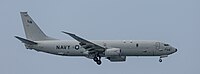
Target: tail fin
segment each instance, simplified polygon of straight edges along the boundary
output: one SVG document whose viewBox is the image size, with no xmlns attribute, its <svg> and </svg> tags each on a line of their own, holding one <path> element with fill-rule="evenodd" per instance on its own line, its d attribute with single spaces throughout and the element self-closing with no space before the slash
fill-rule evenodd
<svg viewBox="0 0 200 74">
<path fill-rule="evenodd" d="M 26 34 L 26 38 L 30 40 L 36 41 L 47 40 L 56 40 L 53 38 L 51 38 L 45 35 L 42 31 L 33 20 L 27 13 L 28 12 L 20 12 L 23 24 L 25 33 Z"/>
</svg>

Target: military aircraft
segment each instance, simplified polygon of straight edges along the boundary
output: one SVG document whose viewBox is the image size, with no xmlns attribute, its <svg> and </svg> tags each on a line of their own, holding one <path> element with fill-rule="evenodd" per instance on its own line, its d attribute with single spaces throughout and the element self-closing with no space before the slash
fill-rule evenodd
<svg viewBox="0 0 200 74">
<path fill-rule="evenodd" d="M 56 55 L 67 56 L 83 56 L 93 60 L 99 65 L 103 62 L 101 62 L 101 57 L 104 57 L 112 62 L 121 62 L 126 61 L 126 57 L 129 56 L 159 56 L 159 62 L 162 62 L 162 58 L 166 57 L 171 54 L 176 52 L 178 50 L 175 48 L 168 44 L 160 42 L 161 41 L 141 40 L 87 40 L 83 38 L 72 33 L 67 32 L 63 31 L 62 32 L 70 36 L 76 40 L 61 40 L 50 37 L 44 34 L 44 33 L 33 20 L 28 14 L 27 12 L 20 12 L 26 37 L 27 38 L 18 37 L 20 36 L 14 36 L 18 39 L 23 43 L 27 49 L 34 49 L 34 50 L 48 53 Z"/>
</svg>

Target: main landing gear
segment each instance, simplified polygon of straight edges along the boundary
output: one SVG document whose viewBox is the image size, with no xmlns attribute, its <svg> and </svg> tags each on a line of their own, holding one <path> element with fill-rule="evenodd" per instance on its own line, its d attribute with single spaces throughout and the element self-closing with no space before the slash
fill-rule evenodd
<svg viewBox="0 0 200 74">
<path fill-rule="evenodd" d="M 101 60 L 101 56 L 97 55 L 92 59 L 99 65 L 102 63 Z"/>
</svg>

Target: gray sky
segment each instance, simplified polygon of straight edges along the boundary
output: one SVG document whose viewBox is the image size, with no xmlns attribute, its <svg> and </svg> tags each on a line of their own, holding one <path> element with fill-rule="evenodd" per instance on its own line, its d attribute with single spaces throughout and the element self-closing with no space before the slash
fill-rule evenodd
<svg viewBox="0 0 200 74">
<path fill-rule="evenodd" d="M 199 45 L 200 39 L 200 1 L 198 0 L 97 0 L 51 0 L 0 0 L 0 26 L 1 24 L 0 31 L 1 36 L 0 40 L 1 42 L 0 61 L 0 74 L 112 74 L 128 74 L 126 73 L 135 74 L 200 74 L 200 60 L 199 55 L 200 49 Z M 97 66 L 96 63 L 91 60 L 84 57 L 66 57 L 58 56 L 40 52 L 25 49 L 21 42 L 14 38 L 13 36 L 17 35 L 25 37 L 22 25 L 21 18 L 19 12 L 22 11 L 28 11 L 29 14 L 41 28 L 44 32 L 50 36 L 61 39 L 73 39 L 68 36 L 59 32 L 63 30 L 67 31 L 78 34 L 78 35 L 87 39 L 94 40 L 154 40 L 158 40 L 164 42 L 169 43 L 173 46 L 178 48 L 178 52 L 169 56 L 169 57 L 163 59 L 162 63 L 158 62 L 159 57 L 128 57 L 126 62 L 116 63 L 112 63 L 105 59 L 102 59 L 103 63 L 101 66 Z"/>
</svg>

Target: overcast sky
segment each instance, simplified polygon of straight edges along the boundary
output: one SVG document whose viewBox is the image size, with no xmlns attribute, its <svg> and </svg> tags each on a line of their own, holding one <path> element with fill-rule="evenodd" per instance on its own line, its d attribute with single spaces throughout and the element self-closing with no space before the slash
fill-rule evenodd
<svg viewBox="0 0 200 74">
<path fill-rule="evenodd" d="M 66 0 L 1 0 L 0 3 L 0 32 L 1 36 L 0 40 L 1 45 L 0 58 L 0 74 L 200 74 L 200 48 L 199 44 L 200 40 L 200 0 L 70 0 L 72 1 Z M 28 11 L 28 13 L 46 34 L 52 37 L 60 39 L 67 39 L 72 40 L 72 38 L 60 32 L 62 31 L 66 31 L 74 33 L 89 40 L 157 40 L 168 43 L 174 47 L 178 48 L 178 52 L 175 53 L 166 58 L 164 58 L 162 63 L 158 62 L 159 57 L 128 57 L 126 62 L 113 63 L 106 59 L 102 58 L 102 65 L 98 66 L 93 60 L 82 57 L 64 57 L 25 49 L 22 43 L 13 37 L 16 35 L 23 37 L 25 37 L 20 15 L 20 11 Z"/>
</svg>

